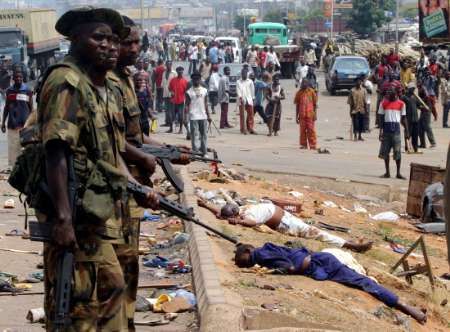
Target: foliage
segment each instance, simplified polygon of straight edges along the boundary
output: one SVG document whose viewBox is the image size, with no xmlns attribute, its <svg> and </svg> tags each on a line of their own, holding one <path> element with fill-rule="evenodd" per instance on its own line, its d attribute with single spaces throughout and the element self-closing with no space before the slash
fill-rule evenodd
<svg viewBox="0 0 450 332">
<path fill-rule="evenodd" d="M 242 31 L 246 30 L 248 25 L 250 21 L 250 17 L 248 15 L 247 17 L 236 15 L 238 16 L 235 16 L 233 24 L 234 28 L 239 30 Z"/>
<path fill-rule="evenodd" d="M 272 10 L 274 11 L 270 11 L 265 14 L 263 20 L 266 22 L 283 23 L 283 18 L 285 17 L 284 13 L 280 10 Z"/>
<path fill-rule="evenodd" d="M 410 8 L 405 8 L 402 10 L 400 10 L 400 16 L 404 18 L 406 18 L 412 20 L 416 19 L 418 15 L 418 9 L 415 7 L 408 7 Z"/>
<path fill-rule="evenodd" d="M 353 27 L 354 31 L 360 34 L 370 34 L 385 23 L 391 19 L 385 16 L 385 11 L 395 12 L 395 7 L 396 5 L 395 0 L 381 0 L 377 1 L 373 0 L 353 0 L 353 7 L 350 19 L 349 26 Z"/>
</svg>

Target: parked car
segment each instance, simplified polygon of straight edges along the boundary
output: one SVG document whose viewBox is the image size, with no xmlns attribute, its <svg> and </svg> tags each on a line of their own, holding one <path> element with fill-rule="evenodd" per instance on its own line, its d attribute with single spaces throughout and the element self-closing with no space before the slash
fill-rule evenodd
<svg viewBox="0 0 450 332">
<path fill-rule="evenodd" d="M 230 44 L 232 48 L 234 56 L 234 63 L 241 63 L 242 61 L 242 45 L 241 47 L 240 39 L 236 37 L 218 37 L 214 40 L 217 42 L 224 45 L 225 46 L 228 44 Z"/>
<path fill-rule="evenodd" d="M 236 101 L 237 96 L 236 89 L 237 80 L 239 80 L 241 76 L 241 72 L 243 67 L 243 64 L 233 64 L 229 63 L 231 64 L 220 64 L 219 67 L 219 73 L 220 75 L 224 75 L 224 71 L 223 71 L 226 66 L 230 67 L 230 75 L 229 79 L 230 81 L 230 102 L 232 102 Z"/>
<path fill-rule="evenodd" d="M 355 86 L 355 81 L 358 76 L 370 74 L 370 69 L 369 65 L 367 61 L 364 57 L 356 56 L 338 56 L 333 59 L 326 75 L 326 86 L 327 90 L 331 95 L 335 94 L 336 90 L 346 89 L 349 90 Z"/>
</svg>

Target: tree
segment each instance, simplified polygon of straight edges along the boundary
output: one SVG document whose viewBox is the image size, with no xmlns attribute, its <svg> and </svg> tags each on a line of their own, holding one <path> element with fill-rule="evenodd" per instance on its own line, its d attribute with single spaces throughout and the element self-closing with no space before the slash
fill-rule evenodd
<svg viewBox="0 0 450 332">
<path fill-rule="evenodd" d="M 385 11 L 392 11 L 393 7 L 395 11 L 395 0 L 376 1 L 372 0 L 353 0 L 353 8 L 351 12 L 351 15 L 349 24 L 353 29 L 356 33 L 363 34 L 369 34 L 373 32 L 391 19 L 385 16 Z"/>
<path fill-rule="evenodd" d="M 242 32 L 246 30 L 250 20 L 250 18 L 248 15 L 247 17 L 236 15 L 238 16 L 235 16 L 233 24 L 234 28 L 239 30 Z"/>
<path fill-rule="evenodd" d="M 283 19 L 285 16 L 283 12 L 279 10 L 273 10 L 275 11 L 270 11 L 266 13 L 263 18 L 265 22 L 270 22 L 283 23 Z"/>
</svg>

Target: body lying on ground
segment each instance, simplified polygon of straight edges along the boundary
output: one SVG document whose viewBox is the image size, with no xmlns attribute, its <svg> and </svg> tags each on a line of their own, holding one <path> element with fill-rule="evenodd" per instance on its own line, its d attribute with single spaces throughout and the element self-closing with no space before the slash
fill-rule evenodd
<svg viewBox="0 0 450 332">
<path fill-rule="evenodd" d="M 419 309 L 408 305 L 400 301 L 397 295 L 380 285 L 370 278 L 356 272 L 352 269 L 341 263 L 336 257 L 329 253 L 321 252 L 318 253 L 310 251 L 306 247 L 292 249 L 275 245 L 271 243 L 266 243 L 263 247 L 257 248 L 246 244 L 242 244 L 237 247 L 235 258 L 235 264 L 241 268 L 248 268 L 257 264 L 271 269 L 275 269 L 284 274 L 294 274 L 303 275 L 319 281 L 329 280 L 362 290 L 370 294 L 390 307 L 395 308 L 412 317 L 422 324 L 426 322 L 427 318 L 426 313 Z"/>
<path fill-rule="evenodd" d="M 206 208 L 215 214 L 218 218 L 228 220 L 230 224 L 240 225 L 248 227 L 252 227 L 259 226 L 264 224 L 272 229 L 284 234 L 298 237 L 315 239 L 339 247 L 345 248 L 359 252 L 365 252 L 371 248 L 372 242 L 357 243 L 349 241 L 313 226 L 307 224 L 297 217 L 271 203 L 264 203 L 248 205 L 240 207 L 232 204 L 227 204 L 221 209 L 200 199 L 198 202 L 199 206 Z"/>
</svg>

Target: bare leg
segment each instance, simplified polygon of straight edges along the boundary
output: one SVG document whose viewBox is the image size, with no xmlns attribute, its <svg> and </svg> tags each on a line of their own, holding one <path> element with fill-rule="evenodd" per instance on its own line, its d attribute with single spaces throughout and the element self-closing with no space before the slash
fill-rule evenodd
<svg viewBox="0 0 450 332">
<path fill-rule="evenodd" d="M 426 311 L 417 308 L 412 306 L 407 305 L 399 301 L 396 306 L 396 310 L 397 309 L 406 314 L 409 315 L 419 322 L 420 324 L 424 325 L 427 321 L 427 315 Z"/>
<path fill-rule="evenodd" d="M 402 176 L 400 171 L 401 167 L 401 160 L 397 160 L 396 162 L 397 170 L 397 179 L 400 179 L 405 180 L 406 178 Z"/>
<path fill-rule="evenodd" d="M 349 241 L 343 245 L 343 248 L 345 248 L 349 249 L 353 251 L 362 253 L 367 251 L 371 249 L 373 244 L 373 242 L 367 242 L 357 243 Z"/>
<path fill-rule="evenodd" d="M 390 164 L 389 157 L 385 159 L 384 158 L 386 173 L 380 177 L 384 178 L 390 178 Z"/>
</svg>

